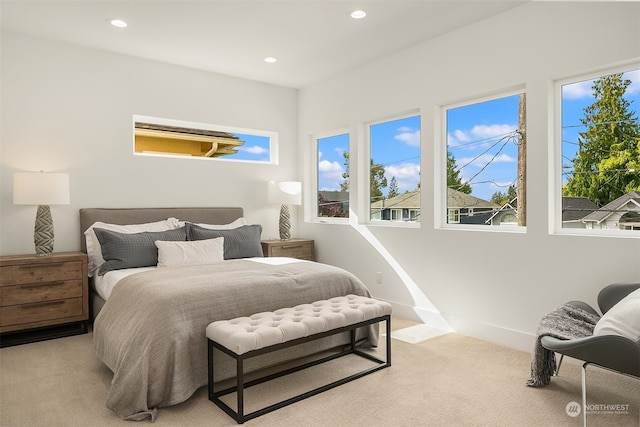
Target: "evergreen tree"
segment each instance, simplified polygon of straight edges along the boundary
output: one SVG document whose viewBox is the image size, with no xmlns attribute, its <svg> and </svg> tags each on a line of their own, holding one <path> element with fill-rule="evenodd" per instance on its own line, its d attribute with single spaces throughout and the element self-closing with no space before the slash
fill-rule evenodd
<svg viewBox="0 0 640 427">
<path fill-rule="evenodd" d="M 501 193 L 503 192 L 498 191 L 492 195 L 490 202 L 497 204 L 501 206 L 507 203 L 512 201 L 517 195 L 516 189 L 514 185 L 510 185 L 506 193 Z"/>
<path fill-rule="evenodd" d="M 392 177 L 390 182 L 389 185 L 389 190 L 387 195 L 387 199 L 388 198 L 396 197 L 399 193 L 396 178 Z"/>
<path fill-rule="evenodd" d="M 447 187 L 462 192 L 466 194 L 471 194 L 472 190 L 470 183 L 463 183 L 460 175 L 460 171 L 456 169 L 456 165 L 455 158 L 452 153 L 448 150 L 447 157 Z"/>
<path fill-rule="evenodd" d="M 565 196 L 586 197 L 601 207 L 628 192 L 640 189 L 640 124 L 630 108 L 631 103 L 623 98 L 630 81 L 622 78 L 622 74 L 618 73 L 595 80 L 592 87 L 595 102 L 584 109 L 585 117 L 580 121 L 588 130 L 579 133 L 578 143 L 579 148 L 573 160 L 574 173 L 564 188 Z"/>
</svg>

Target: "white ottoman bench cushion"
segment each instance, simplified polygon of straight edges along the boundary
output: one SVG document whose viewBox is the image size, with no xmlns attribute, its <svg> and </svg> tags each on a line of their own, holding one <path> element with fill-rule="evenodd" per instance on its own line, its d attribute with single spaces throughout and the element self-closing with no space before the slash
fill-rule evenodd
<svg viewBox="0 0 640 427">
<path fill-rule="evenodd" d="M 249 317 L 241 317 L 229 320 L 216 321 L 208 325 L 205 336 L 239 355 L 255 350 L 357 323 L 378 317 L 391 314 L 392 310 L 391 304 L 366 297 L 354 295 L 346 295 L 312 303 L 299 305 L 291 308 L 285 308 L 270 312 L 257 313 Z"/>
</svg>

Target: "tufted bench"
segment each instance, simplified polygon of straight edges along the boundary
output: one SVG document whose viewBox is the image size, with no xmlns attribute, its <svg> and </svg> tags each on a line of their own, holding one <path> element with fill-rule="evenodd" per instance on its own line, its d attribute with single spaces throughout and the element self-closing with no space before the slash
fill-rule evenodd
<svg viewBox="0 0 640 427">
<path fill-rule="evenodd" d="M 207 326 L 206 331 L 208 342 L 208 385 L 209 399 L 240 423 L 312 396 L 391 365 L 390 317 L 392 309 L 389 303 L 361 296 L 348 295 L 277 310 L 273 312 L 265 312 L 229 320 L 215 321 Z M 374 366 L 357 373 L 245 415 L 244 410 L 244 389 L 248 387 L 344 356 L 354 354 L 377 363 Z M 244 376 L 244 361 L 249 358 L 343 332 L 350 332 L 350 343 L 348 348 L 338 353 L 245 383 Z M 386 361 L 381 360 L 356 348 L 355 332 L 358 328 L 384 321 L 386 324 Z M 236 386 L 214 392 L 214 349 L 218 349 L 236 360 L 237 368 Z M 237 392 L 237 412 L 219 398 L 232 392 Z"/>
</svg>

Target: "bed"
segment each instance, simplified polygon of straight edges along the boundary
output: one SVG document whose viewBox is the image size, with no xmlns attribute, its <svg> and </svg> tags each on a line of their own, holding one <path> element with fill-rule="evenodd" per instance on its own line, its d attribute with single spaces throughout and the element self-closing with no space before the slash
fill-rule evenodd
<svg viewBox="0 0 640 427">
<path fill-rule="evenodd" d="M 94 233 L 102 245 L 102 265 L 91 268 L 91 302 L 96 356 L 114 373 L 106 404 L 122 419 L 135 420 L 155 419 L 158 409 L 185 401 L 199 388 L 207 385 L 207 355 L 205 329 L 212 322 L 349 294 L 371 296 L 364 284 L 350 273 L 339 268 L 319 263 L 288 258 L 263 258 L 259 242 L 261 226 L 244 222 L 242 208 L 213 207 L 209 208 L 184 208 L 80 209 L 82 249 L 95 258 L 96 249 L 88 236 Z M 252 371 L 321 353 L 348 343 L 348 335 L 339 335 L 260 358 L 246 369 Z M 235 376 L 235 365 L 227 358 L 217 358 L 216 372 L 220 372 L 219 381 Z M 139 239 L 151 239 L 156 246 L 157 267 L 145 265 L 142 254 L 150 251 Z M 377 328 L 371 327 L 358 331 L 362 345 L 377 345 Z M 170 228 L 165 231 L 138 231 L 149 226 Z M 190 255 L 185 258 L 174 257 L 176 247 Z M 124 231 L 119 226 L 131 227 Z"/>
</svg>

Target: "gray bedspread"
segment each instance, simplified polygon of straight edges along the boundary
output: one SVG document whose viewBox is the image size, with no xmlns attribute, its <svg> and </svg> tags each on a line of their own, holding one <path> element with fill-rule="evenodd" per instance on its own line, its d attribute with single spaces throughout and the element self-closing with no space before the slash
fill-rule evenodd
<svg viewBox="0 0 640 427">
<path fill-rule="evenodd" d="M 213 321 L 249 315 L 348 294 L 369 296 L 368 290 L 353 274 L 339 268 L 319 263 L 303 261 L 274 265 L 246 260 L 229 260 L 221 263 L 206 265 L 169 267 L 128 276 L 116 285 L 94 324 L 94 341 L 96 354 L 114 373 L 107 399 L 107 407 L 113 410 L 120 418 L 134 420 L 155 419 L 157 408 L 177 404 L 186 400 L 199 388 L 207 384 L 207 351 L 205 329 Z M 308 354 L 340 344 L 342 336 L 318 344 L 308 343 L 308 348 L 301 350 Z M 216 376 L 221 365 L 222 379 L 235 376 L 234 364 L 216 358 Z M 290 359 L 295 355 L 290 352 L 261 361 L 253 369 Z M 376 328 L 364 332 L 373 346 L 377 344 Z"/>
</svg>

